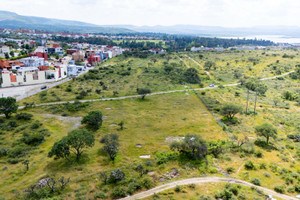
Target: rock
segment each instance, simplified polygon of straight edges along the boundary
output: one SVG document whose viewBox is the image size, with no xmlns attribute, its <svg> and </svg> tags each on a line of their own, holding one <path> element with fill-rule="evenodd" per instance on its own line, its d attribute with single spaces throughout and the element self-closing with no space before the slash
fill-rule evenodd
<svg viewBox="0 0 300 200">
<path fill-rule="evenodd" d="M 142 148 L 142 145 L 141 144 L 137 144 L 136 147 L 138 148 Z"/>
<path fill-rule="evenodd" d="M 111 110 L 113 108 L 108 107 L 104 108 L 107 110 Z"/>
<path fill-rule="evenodd" d="M 152 156 L 148 155 L 140 155 L 140 158 L 147 159 L 148 159 Z"/>
<path fill-rule="evenodd" d="M 164 178 L 160 178 L 159 181 L 162 182 L 166 180 Z"/>
</svg>

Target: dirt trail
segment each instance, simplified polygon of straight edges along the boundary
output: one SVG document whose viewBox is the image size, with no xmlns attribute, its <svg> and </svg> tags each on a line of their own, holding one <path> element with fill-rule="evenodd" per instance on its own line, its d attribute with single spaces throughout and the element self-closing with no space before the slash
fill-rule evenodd
<svg viewBox="0 0 300 200">
<path fill-rule="evenodd" d="M 209 87 L 192 89 L 176 90 L 167 91 L 155 92 L 147 95 L 150 96 L 162 94 L 166 94 L 180 92 L 195 91 L 213 89 L 218 88 L 218 86 L 213 86 L 215 87 Z M 111 98 L 95 99 L 83 100 L 78 101 L 80 102 L 89 102 L 102 101 L 119 100 L 133 98 L 137 98 L 143 96 L 141 95 L 134 95 L 130 96 L 127 96 Z M 53 105 L 69 103 L 73 103 L 76 101 L 61 101 L 59 102 L 54 102 L 50 103 L 40 104 L 34 105 L 37 106 Z M 282 77 L 290 74 L 294 72 L 295 71 L 292 71 L 281 75 L 260 79 L 263 80 L 267 80 L 274 79 L 278 77 Z M 231 87 L 236 86 L 241 84 L 239 83 L 232 83 L 234 84 L 230 84 L 222 85 L 225 87 Z M 20 109 L 24 108 L 24 106 L 19 106 L 19 110 Z"/>
<path fill-rule="evenodd" d="M 251 187 L 255 187 L 260 190 L 267 194 L 284 199 L 289 200 L 298 200 L 300 199 L 283 194 L 281 194 L 267 188 L 262 187 L 254 185 L 248 182 L 236 179 L 231 178 L 213 177 L 204 177 L 202 178 L 193 178 L 176 181 L 162 185 L 146 191 L 130 196 L 120 199 L 118 200 L 131 200 L 142 199 L 151 196 L 155 193 L 158 193 L 163 191 L 169 189 L 176 187 L 177 185 L 181 185 L 196 184 L 217 182 L 232 183 L 246 186 Z"/>
</svg>

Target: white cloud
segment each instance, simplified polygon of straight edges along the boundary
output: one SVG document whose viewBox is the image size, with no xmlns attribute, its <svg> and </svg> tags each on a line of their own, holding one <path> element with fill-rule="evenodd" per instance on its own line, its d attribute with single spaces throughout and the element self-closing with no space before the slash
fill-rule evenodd
<svg viewBox="0 0 300 200">
<path fill-rule="evenodd" d="M 191 24 L 202 25 L 236 27 L 240 27 L 260 25 L 295 25 L 300 26 L 299 18 L 300 0 L 62 0 L 0 0 L 1 10 L 5 10 L 17 12 L 18 14 L 36 16 L 83 21 L 101 25 L 110 24 L 156 25 Z"/>
</svg>

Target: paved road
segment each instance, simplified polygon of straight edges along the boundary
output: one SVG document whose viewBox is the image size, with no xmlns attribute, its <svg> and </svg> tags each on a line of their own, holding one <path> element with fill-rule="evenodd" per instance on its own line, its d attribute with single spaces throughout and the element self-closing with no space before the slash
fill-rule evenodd
<svg viewBox="0 0 300 200">
<path fill-rule="evenodd" d="M 39 87 L 38 89 L 31 92 L 27 94 L 23 95 L 20 96 L 16 98 L 17 101 L 25 98 L 36 94 L 42 91 Z M 46 87 L 51 88 L 64 83 L 69 81 L 73 79 L 69 77 L 66 78 L 51 84 Z M 90 70 L 95 68 L 93 67 L 88 67 L 90 68 L 86 68 L 86 70 L 81 72 L 81 73 L 78 74 L 78 76 L 80 76 L 88 72 Z"/>
<path fill-rule="evenodd" d="M 120 199 L 118 200 L 131 200 L 142 199 L 153 195 L 156 193 L 162 192 L 162 191 L 176 187 L 178 185 L 198 184 L 207 183 L 218 183 L 216 182 L 232 183 L 246 186 L 251 187 L 255 187 L 267 194 L 287 200 L 298 200 L 300 199 L 283 194 L 281 194 L 267 188 L 261 187 L 242 180 L 230 178 L 214 177 L 203 177 L 201 178 L 193 178 L 176 181 L 162 185 L 146 191 L 130 196 Z"/>
<path fill-rule="evenodd" d="M 197 90 L 195 91 L 203 90 L 214 89 L 218 87 L 219 86 L 214 86 L 216 87 L 210 87 L 191 89 L 176 90 L 168 91 L 155 92 L 147 95 L 150 96 L 162 94 L 166 94 L 178 92 L 183 92 Z M 128 96 L 109 98 L 98 99 L 80 100 L 79 102 L 87 102 L 104 101 L 119 100 L 133 98 L 137 98 L 143 96 L 141 95 L 131 95 L 133 96 Z M 54 102 L 50 103 L 40 104 L 35 105 L 35 106 L 39 106 L 54 105 L 68 103 L 66 102 L 74 103 L 74 101 L 62 101 L 58 102 Z M 276 79 L 274 78 L 285 76 L 290 74 L 294 72 L 295 71 L 293 71 L 280 75 L 272 77 L 263 78 L 260 80 L 265 80 Z M 239 85 L 242 83 L 236 83 L 232 84 L 222 85 L 225 87 L 230 87 Z M 24 107 L 24 106 L 20 106 L 19 109 L 25 108 Z"/>
<path fill-rule="evenodd" d="M 1 88 L 0 91 L 0 95 L 4 97 L 9 97 L 7 96 L 14 97 L 15 97 L 17 101 L 28 97 L 36 94 L 42 91 L 40 88 L 45 85 L 49 88 L 51 88 L 69 81 L 71 80 L 68 76 L 67 78 L 60 80 L 61 81 L 46 83 L 33 85 L 21 86 L 11 87 L 5 88 Z M 87 70 L 81 72 L 78 76 L 82 75 L 86 73 L 91 69 L 93 69 L 93 67 L 89 68 L 85 69 Z"/>
</svg>

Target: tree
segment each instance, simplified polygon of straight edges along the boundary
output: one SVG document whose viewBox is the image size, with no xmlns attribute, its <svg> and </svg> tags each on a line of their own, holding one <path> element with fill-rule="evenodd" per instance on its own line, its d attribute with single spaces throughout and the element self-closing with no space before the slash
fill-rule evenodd
<svg viewBox="0 0 300 200">
<path fill-rule="evenodd" d="M 177 151 L 190 157 L 193 159 L 205 159 L 207 154 L 208 154 L 208 150 L 207 148 L 206 141 L 199 136 L 201 135 L 191 134 L 187 134 L 182 142 L 174 142 L 170 145 L 170 149 L 174 151 Z"/>
<path fill-rule="evenodd" d="M 91 111 L 93 112 L 89 112 L 88 115 L 83 118 L 81 122 L 83 124 L 87 124 L 87 126 L 91 129 L 95 131 L 99 129 L 102 125 L 102 113 L 99 111 Z"/>
<path fill-rule="evenodd" d="M 14 57 L 14 51 L 10 51 L 10 56 L 13 57 Z"/>
<path fill-rule="evenodd" d="M 6 97 L 8 98 L 2 97 L 4 98 L 0 98 L 0 113 L 5 115 L 6 118 L 10 118 L 10 116 L 12 113 L 16 113 L 18 109 L 18 105 L 16 103 L 16 99 L 11 97 Z"/>
<path fill-rule="evenodd" d="M 249 96 L 250 90 L 255 92 L 255 101 L 254 112 L 255 114 L 256 108 L 257 96 L 258 94 L 263 95 L 266 93 L 267 89 L 268 89 L 266 85 L 262 83 L 262 81 L 256 78 L 250 78 L 252 79 L 248 79 L 245 83 L 246 88 L 248 89 L 247 96 L 247 100 L 246 113 L 248 112 L 248 108 Z"/>
<path fill-rule="evenodd" d="M 105 185 L 106 185 L 109 179 L 107 172 L 103 171 L 105 172 L 100 172 L 99 175 L 99 177 Z"/>
<path fill-rule="evenodd" d="M 227 118 L 227 119 L 232 120 L 236 114 L 242 111 L 242 108 L 240 106 L 230 103 L 224 105 L 223 106 L 220 111 L 220 114 Z"/>
<path fill-rule="evenodd" d="M 145 173 L 146 175 L 148 172 L 147 168 L 146 170 L 145 167 L 141 164 L 139 164 L 135 169 L 135 171 L 139 172 L 141 178 Z"/>
<path fill-rule="evenodd" d="M 29 169 L 29 160 L 25 159 L 27 160 L 25 160 L 21 163 L 26 166 L 26 171 L 30 170 Z"/>
<path fill-rule="evenodd" d="M 48 153 L 48 157 L 52 157 L 55 156 L 54 160 L 55 159 L 64 158 L 70 161 L 70 151 L 67 139 L 67 137 L 63 137 L 61 140 L 55 143 L 54 144 L 51 149 L 52 150 Z"/>
<path fill-rule="evenodd" d="M 275 139 L 277 135 L 277 130 L 273 125 L 268 123 L 265 123 L 261 125 L 255 127 L 255 131 L 258 136 L 262 136 L 266 138 L 267 142 L 267 144 L 269 144 L 269 140 L 270 138 L 274 138 Z"/>
<path fill-rule="evenodd" d="M 82 129 L 77 129 L 79 130 L 74 130 L 69 133 L 68 134 L 68 142 L 71 152 L 72 150 L 74 154 L 75 153 L 77 162 L 79 160 L 81 155 L 82 155 L 83 151 L 85 148 L 94 146 L 94 143 L 95 139 L 93 133 L 89 132 L 88 130 Z"/>
<path fill-rule="evenodd" d="M 100 143 L 105 144 L 105 147 L 104 145 L 103 149 L 109 156 L 112 161 L 114 161 L 119 149 L 118 148 L 120 144 L 119 143 L 119 136 L 116 134 L 109 134 L 104 136 L 103 136 L 100 141 Z"/>
<path fill-rule="evenodd" d="M 225 141 L 217 140 L 219 141 L 210 141 L 208 145 L 208 150 L 210 154 L 212 154 L 215 158 L 219 158 L 218 157 L 224 150 Z"/>
<path fill-rule="evenodd" d="M 137 88 L 137 93 L 140 95 L 142 95 L 142 100 L 144 100 L 146 96 L 146 95 L 151 93 L 151 90 L 147 88 Z"/>
<path fill-rule="evenodd" d="M 200 78 L 198 74 L 198 71 L 194 68 L 188 68 L 185 72 L 184 74 L 185 80 L 188 83 L 194 84 L 199 83 L 201 82 Z"/>
<path fill-rule="evenodd" d="M 76 159 L 78 162 L 85 148 L 92 147 L 94 144 L 95 139 L 93 133 L 89 132 L 88 130 L 82 129 L 78 129 L 72 131 L 68 133 L 68 135 L 64 137 L 59 141 L 54 144 L 51 150 L 48 154 L 48 157 L 52 157 L 55 156 L 55 159 L 61 158 L 65 158 L 70 161 L 70 156 L 72 151 L 76 155 Z"/>
<path fill-rule="evenodd" d="M 211 61 L 206 61 L 204 65 L 204 67 L 206 70 L 210 70 L 211 68 L 216 66 L 216 63 L 215 63 Z"/>
<path fill-rule="evenodd" d="M 9 59 L 9 54 L 7 53 L 5 53 L 5 59 Z"/>
</svg>

